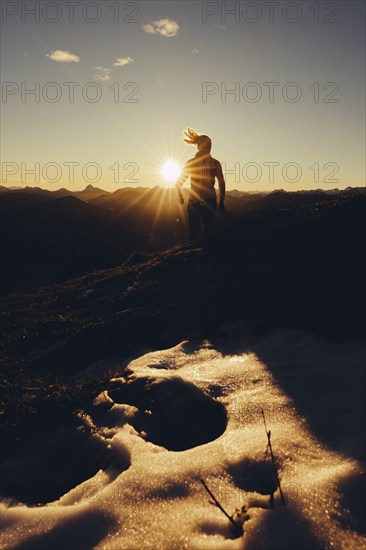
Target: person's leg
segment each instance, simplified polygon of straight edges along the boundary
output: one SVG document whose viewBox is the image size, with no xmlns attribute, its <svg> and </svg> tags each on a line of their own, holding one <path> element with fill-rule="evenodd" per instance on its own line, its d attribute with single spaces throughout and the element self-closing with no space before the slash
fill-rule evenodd
<svg viewBox="0 0 366 550">
<path fill-rule="evenodd" d="M 204 241 L 206 241 L 211 227 L 214 221 L 217 207 L 215 198 L 211 199 L 207 199 L 203 208 L 202 220 L 203 222 L 203 231 L 202 235 Z"/>
<path fill-rule="evenodd" d="M 201 211 L 202 207 L 198 204 L 193 201 L 188 202 L 187 210 L 189 226 L 189 236 L 190 240 L 198 240 L 200 231 Z"/>
</svg>

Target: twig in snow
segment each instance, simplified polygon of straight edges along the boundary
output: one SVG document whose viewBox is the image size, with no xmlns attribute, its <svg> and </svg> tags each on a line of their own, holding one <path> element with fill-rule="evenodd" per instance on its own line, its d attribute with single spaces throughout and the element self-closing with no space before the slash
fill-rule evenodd
<svg viewBox="0 0 366 550">
<path fill-rule="evenodd" d="M 261 409 L 262 414 L 265 428 L 268 441 L 267 448 L 269 450 L 274 471 L 278 486 L 281 498 L 282 503 L 285 507 L 286 503 L 282 490 L 280 480 L 276 463 L 272 448 L 271 439 L 271 431 L 267 429 L 265 414 L 263 409 Z"/>
<path fill-rule="evenodd" d="M 229 520 L 231 522 L 235 529 L 235 531 L 241 535 L 243 534 L 243 530 L 242 525 L 238 523 L 227 513 L 214 495 L 208 487 L 204 480 L 202 479 L 201 478 L 201 482 L 207 492 L 213 500 L 215 504 L 224 514 Z"/>
</svg>

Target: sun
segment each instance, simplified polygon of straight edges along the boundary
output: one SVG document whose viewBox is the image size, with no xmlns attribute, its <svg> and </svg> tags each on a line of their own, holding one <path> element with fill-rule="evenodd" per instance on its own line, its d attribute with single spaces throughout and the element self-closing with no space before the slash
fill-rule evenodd
<svg viewBox="0 0 366 550">
<path fill-rule="evenodd" d="M 166 161 L 163 165 L 161 169 L 161 173 L 165 180 L 169 183 L 175 182 L 179 177 L 182 171 L 182 169 L 178 162 L 172 159 Z"/>
</svg>

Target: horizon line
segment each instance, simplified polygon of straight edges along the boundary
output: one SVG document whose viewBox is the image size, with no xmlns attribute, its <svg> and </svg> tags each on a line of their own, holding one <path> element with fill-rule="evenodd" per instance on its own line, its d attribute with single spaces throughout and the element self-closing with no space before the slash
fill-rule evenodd
<svg viewBox="0 0 366 550">
<path fill-rule="evenodd" d="M 104 193 L 111 195 L 123 189 L 154 189 L 159 188 L 166 191 L 173 190 L 175 189 L 175 185 L 167 186 L 157 184 L 152 186 L 147 185 L 125 186 L 120 187 L 112 191 L 109 191 L 101 187 L 95 186 L 91 184 L 86 185 L 83 189 L 73 190 L 63 187 L 54 190 L 46 189 L 37 185 L 28 185 L 22 186 L 14 185 L 8 186 L 1 183 L 0 186 L 0 190 L 1 188 L 11 191 L 19 191 L 28 189 L 32 189 L 42 191 L 49 193 L 56 193 L 62 191 L 66 191 L 70 193 L 81 193 L 89 189 L 101 190 Z M 261 190 L 257 189 L 251 189 L 241 190 L 235 187 L 236 188 L 226 189 L 227 193 L 236 191 L 243 194 L 247 193 L 250 194 L 271 193 L 276 192 L 294 193 L 322 191 L 325 193 L 335 191 L 344 191 L 354 189 L 366 189 L 366 186 L 361 186 L 349 185 L 349 186 L 342 188 L 337 187 L 326 189 L 319 187 L 311 189 L 286 190 L 286 189 L 279 187 Z M 181 189 L 184 191 L 189 191 L 189 187 Z"/>
</svg>

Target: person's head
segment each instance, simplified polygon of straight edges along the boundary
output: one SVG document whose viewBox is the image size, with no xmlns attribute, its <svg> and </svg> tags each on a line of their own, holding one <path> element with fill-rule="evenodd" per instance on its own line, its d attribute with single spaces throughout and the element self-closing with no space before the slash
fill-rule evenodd
<svg viewBox="0 0 366 550">
<path fill-rule="evenodd" d="M 192 144 L 197 146 L 199 152 L 203 154 L 209 154 L 211 150 L 212 143 L 210 137 L 206 135 L 202 134 L 198 134 L 194 129 L 188 128 L 184 133 L 186 137 L 184 140 L 187 144 Z"/>
</svg>

